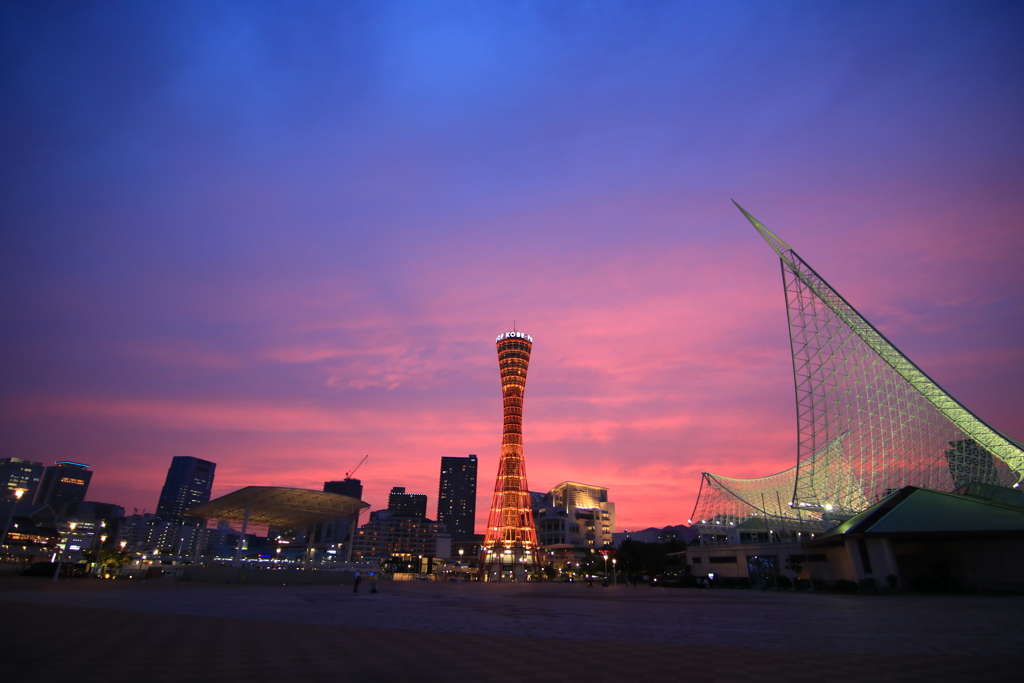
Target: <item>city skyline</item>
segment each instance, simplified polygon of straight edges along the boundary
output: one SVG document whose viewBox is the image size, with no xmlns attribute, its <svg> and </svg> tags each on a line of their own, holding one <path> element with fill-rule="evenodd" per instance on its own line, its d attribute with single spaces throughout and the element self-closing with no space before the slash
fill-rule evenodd
<svg viewBox="0 0 1024 683">
<path fill-rule="evenodd" d="M 500 445 L 502 398 L 490 340 L 514 324 L 537 339 L 525 416 L 530 488 L 541 492 L 567 480 L 609 488 L 620 530 L 684 523 L 693 507 L 702 470 L 733 477 L 765 476 L 792 466 L 796 453 L 793 371 L 778 261 L 729 200 L 734 199 L 785 238 L 922 370 L 996 430 L 1024 440 L 1024 192 L 1022 8 L 1010 3 L 784 4 L 737 3 L 725 9 L 678 3 L 492 7 L 413 2 L 390 14 L 371 3 L 291 9 L 229 2 L 67 7 L 65 13 L 16 2 L 0 8 L 0 87 L 6 96 L 0 133 L 5 200 L 0 209 L 0 306 L 6 322 L 0 340 L 0 458 L 90 463 L 89 499 L 154 512 L 171 457 L 190 456 L 217 463 L 214 498 L 251 484 L 319 489 L 359 464 L 365 500 L 381 510 L 393 486 L 428 495 L 433 516 L 439 458 L 478 454 L 477 533 L 484 529 Z"/>
</svg>

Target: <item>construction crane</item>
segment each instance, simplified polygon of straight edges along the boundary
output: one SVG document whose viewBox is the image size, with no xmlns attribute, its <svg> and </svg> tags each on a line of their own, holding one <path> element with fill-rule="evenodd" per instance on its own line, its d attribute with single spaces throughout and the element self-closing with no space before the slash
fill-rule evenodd
<svg viewBox="0 0 1024 683">
<path fill-rule="evenodd" d="M 354 548 L 354 541 L 359 518 L 362 510 L 358 508 L 352 518 L 349 540 L 347 541 L 348 549 L 346 559 L 347 562 L 351 562 Z M 349 480 L 366 461 L 369 456 L 367 453 L 351 471 L 346 473 L 346 480 Z"/>
<path fill-rule="evenodd" d="M 369 455 L 368 454 L 363 457 L 352 471 L 346 473 L 346 479 L 351 478 L 360 467 L 368 459 Z"/>
</svg>

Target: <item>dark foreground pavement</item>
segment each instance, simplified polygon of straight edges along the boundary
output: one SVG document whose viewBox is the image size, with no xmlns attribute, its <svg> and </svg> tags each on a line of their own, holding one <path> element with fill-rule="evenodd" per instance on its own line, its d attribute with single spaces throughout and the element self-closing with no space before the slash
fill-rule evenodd
<svg viewBox="0 0 1024 683">
<path fill-rule="evenodd" d="M 54 584 L 44 579 L 0 578 L 3 654 L 0 675 L 4 681 L 213 681 L 304 680 L 389 681 L 708 681 L 1024 681 L 1020 663 L 1024 596 L 856 596 L 748 591 L 537 585 L 382 583 L 376 595 L 342 586 L 226 586 L 177 582 L 167 579 L 150 582 L 78 580 Z"/>
</svg>

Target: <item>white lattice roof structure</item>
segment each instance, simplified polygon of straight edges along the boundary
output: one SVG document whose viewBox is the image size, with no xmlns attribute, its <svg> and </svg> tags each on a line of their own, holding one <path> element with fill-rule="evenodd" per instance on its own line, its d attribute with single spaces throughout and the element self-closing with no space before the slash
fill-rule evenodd
<svg viewBox="0 0 1024 683">
<path fill-rule="evenodd" d="M 737 204 L 740 210 L 779 256 L 786 298 L 792 350 L 797 411 L 797 456 L 794 468 L 760 479 L 730 479 L 705 472 L 691 522 L 719 526 L 751 517 L 775 518 L 782 523 L 802 522 L 807 516 L 847 518 L 909 485 L 942 491 L 954 491 L 974 482 L 1016 488 L 1024 477 L 1024 450 L 1020 444 L 999 433 L 948 394 L 892 344 L 819 275 L 795 251 Z"/>
<path fill-rule="evenodd" d="M 202 518 L 288 528 L 301 528 L 333 519 L 354 516 L 358 511 L 368 508 L 368 504 L 350 496 L 320 491 L 284 487 L 248 486 L 188 510 L 187 514 Z"/>
</svg>

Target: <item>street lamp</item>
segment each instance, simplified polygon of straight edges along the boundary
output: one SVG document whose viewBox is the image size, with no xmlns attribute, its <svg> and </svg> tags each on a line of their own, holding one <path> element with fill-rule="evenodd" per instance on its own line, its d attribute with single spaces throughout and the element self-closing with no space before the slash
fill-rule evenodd
<svg viewBox="0 0 1024 683">
<path fill-rule="evenodd" d="M 127 540 L 120 540 L 119 545 L 120 553 L 117 559 L 118 567 L 118 572 L 116 578 L 121 578 L 123 571 L 124 561 L 125 559 L 123 555 L 125 548 L 127 544 Z"/>
<path fill-rule="evenodd" d="M 99 544 L 96 549 L 96 553 L 93 574 L 94 576 L 98 576 L 100 572 L 100 553 L 102 552 L 102 548 L 106 541 L 108 537 L 105 533 L 99 537 Z"/>
<path fill-rule="evenodd" d="M 58 562 L 56 570 L 52 580 L 52 582 L 58 582 L 60 573 L 62 566 L 63 555 L 65 548 L 59 548 Z M 69 522 L 69 535 L 72 533 L 77 525 L 76 521 Z M 65 547 L 67 543 L 65 540 Z"/>
<path fill-rule="evenodd" d="M 613 569 L 613 585 L 617 585 L 617 571 L 616 569 L 617 559 L 615 558 L 612 559 Z"/>
<path fill-rule="evenodd" d="M 6 538 L 13 520 L 15 509 L 22 496 L 26 491 L 26 489 L 17 488 L 13 490 L 15 496 L 15 500 L 12 506 L 4 531 L 2 538 L 0 538 L 0 545 L 6 544 Z"/>
</svg>

